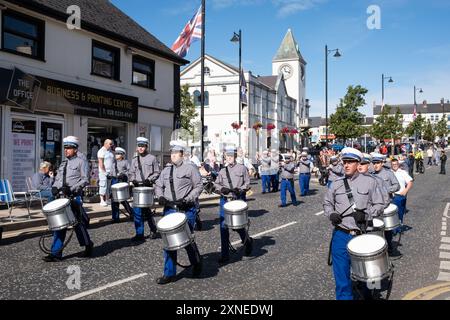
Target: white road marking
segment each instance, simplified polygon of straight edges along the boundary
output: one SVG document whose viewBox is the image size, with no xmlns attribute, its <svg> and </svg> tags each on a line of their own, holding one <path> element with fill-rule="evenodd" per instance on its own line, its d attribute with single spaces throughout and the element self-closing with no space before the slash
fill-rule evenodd
<svg viewBox="0 0 450 320">
<path fill-rule="evenodd" d="M 129 282 L 134 280 L 148 275 L 147 273 L 143 273 L 121 280 L 102 286 L 95 289 L 90 290 L 62 299 L 65 300 L 76 300 L 86 296 L 92 295 L 93 294 L 104 290 L 124 283 Z"/>
<path fill-rule="evenodd" d="M 446 236 L 446 231 L 441 231 L 441 236 Z"/>
<path fill-rule="evenodd" d="M 450 261 L 450 252 L 440 252 L 439 258 L 442 259 L 449 259 Z"/>
<path fill-rule="evenodd" d="M 317 216 L 324 214 L 324 211 L 321 211 L 315 214 Z"/>
<path fill-rule="evenodd" d="M 448 214 L 450 206 L 450 203 L 447 203 L 446 207 L 444 211 L 443 216 L 447 218 L 450 218 Z"/>
<path fill-rule="evenodd" d="M 439 274 L 437 280 L 438 281 L 443 281 L 447 282 L 450 281 L 450 273 L 446 272 L 439 272 Z"/>
<path fill-rule="evenodd" d="M 269 230 L 253 235 L 251 235 L 251 237 L 256 238 L 265 234 L 282 229 L 298 223 L 299 222 L 295 221 Z M 241 243 L 241 241 L 240 240 L 230 243 L 233 245 L 235 245 Z"/>
<path fill-rule="evenodd" d="M 441 242 L 446 243 L 450 243 L 450 237 L 442 237 L 441 240 Z"/>
<path fill-rule="evenodd" d="M 440 265 L 440 269 L 449 270 L 450 270 L 450 261 L 441 261 Z"/>
<path fill-rule="evenodd" d="M 442 219 L 443 222 L 446 222 L 447 220 L 446 216 L 445 218 L 444 216 Z"/>
<path fill-rule="evenodd" d="M 446 225 L 442 225 L 442 229 L 440 230 L 445 231 L 447 230 L 447 226 Z"/>
<path fill-rule="evenodd" d="M 440 244 L 442 245 L 438 248 L 441 250 L 450 250 L 450 245 L 448 244 Z"/>
</svg>

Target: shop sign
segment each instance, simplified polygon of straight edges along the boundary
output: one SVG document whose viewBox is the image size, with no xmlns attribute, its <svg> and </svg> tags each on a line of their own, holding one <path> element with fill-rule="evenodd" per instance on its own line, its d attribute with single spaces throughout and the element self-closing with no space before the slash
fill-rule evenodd
<svg viewBox="0 0 450 320">
<path fill-rule="evenodd" d="M 31 112 L 34 112 L 38 99 L 39 90 L 41 86 L 41 81 L 38 80 L 33 76 L 24 72 L 17 68 L 14 68 L 8 90 L 6 99 L 20 107 L 27 109 Z"/>
</svg>

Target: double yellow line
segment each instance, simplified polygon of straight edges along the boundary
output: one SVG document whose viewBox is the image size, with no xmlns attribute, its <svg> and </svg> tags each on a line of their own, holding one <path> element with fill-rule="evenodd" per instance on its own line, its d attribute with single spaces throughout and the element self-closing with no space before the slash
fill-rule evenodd
<svg viewBox="0 0 450 320">
<path fill-rule="evenodd" d="M 409 293 L 402 298 L 402 300 L 431 300 L 445 293 L 450 293 L 450 282 L 441 282 L 441 283 L 429 286 L 415 290 Z"/>
</svg>

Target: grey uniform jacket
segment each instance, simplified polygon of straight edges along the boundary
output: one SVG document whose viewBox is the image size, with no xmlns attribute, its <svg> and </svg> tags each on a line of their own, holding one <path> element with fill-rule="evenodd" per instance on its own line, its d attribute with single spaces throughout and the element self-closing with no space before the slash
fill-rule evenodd
<svg viewBox="0 0 450 320">
<path fill-rule="evenodd" d="M 129 175 L 128 174 L 130 167 L 129 162 L 126 160 L 118 160 L 114 159 L 114 162 L 117 162 L 117 167 L 118 172 L 116 172 L 116 165 L 114 164 L 113 164 L 111 172 L 111 176 L 116 177 L 117 177 L 122 174 L 127 175 Z"/>
<path fill-rule="evenodd" d="M 131 164 L 129 172 L 129 180 L 132 181 L 144 182 L 141 177 L 141 175 L 138 164 L 138 157 L 140 157 L 140 163 L 141 163 L 144 180 L 148 179 L 152 182 L 156 181 L 159 177 L 160 171 L 159 165 L 156 159 L 156 157 L 150 154 L 146 154 L 145 156 L 138 155 L 133 158 Z"/>
<path fill-rule="evenodd" d="M 262 157 L 261 160 L 261 174 L 264 175 L 270 175 L 271 163 L 271 158 L 269 157 Z"/>
<path fill-rule="evenodd" d="M 300 174 L 305 173 L 310 173 L 310 166 L 311 164 L 310 160 L 304 160 L 300 159 L 299 164 L 299 172 Z"/>
<path fill-rule="evenodd" d="M 291 162 L 292 163 L 285 164 L 283 167 L 281 174 L 281 178 L 284 179 L 294 179 L 295 168 L 295 164 Z"/>
<path fill-rule="evenodd" d="M 226 172 L 226 168 L 228 168 L 232 185 L 233 188 L 237 188 L 244 191 L 248 190 L 250 185 L 250 180 L 248 172 L 245 166 L 240 164 L 234 164 L 233 166 L 229 165 L 221 170 L 220 171 L 216 179 L 215 184 L 216 190 L 220 190 L 222 187 L 231 188 L 227 176 Z"/>
<path fill-rule="evenodd" d="M 90 169 L 89 162 L 85 154 L 79 151 L 77 153 L 77 157 L 83 160 L 84 161 L 85 171 L 88 176 L 90 175 Z"/>
<path fill-rule="evenodd" d="M 155 186 L 155 193 L 158 198 L 163 197 L 170 201 L 176 201 L 173 198 L 170 183 L 170 172 L 173 165 L 173 181 L 176 200 L 181 200 L 183 199 L 191 203 L 197 201 L 203 189 L 201 176 L 197 167 L 183 161 L 179 166 L 168 164 L 163 170 L 156 181 Z"/>
<path fill-rule="evenodd" d="M 64 168 L 67 163 L 66 174 L 66 183 L 70 188 L 72 192 L 78 191 L 84 187 L 89 184 L 89 179 L 86 170 L 85 161 L 78 157 L 76 156 L 69 158 L 62 162 L 58 169 L 54 184 L 55 187 L 60 188 L 63 186 L 63 178 Z"/>
<path fill-rule="evenodd" d="M 54 177 L 50 177 L 49 175 L 44 174 L 40 172 L 37 172 L 32 178 L 32 186 L 34 189 L 42 191 L 43 190 L 50 190 L 54 181 Z"/>
<path fill-rule="evenodd" d="M 328 180 L 331 181 L 335 181 L 340 178 L 344 176 L 344 169 L 341 163 L 336 164 L 338 165 L 330 165 L 331 169 L 329 171 L 329 176 Z"/>
<path fill-rule="evenodd" d="M 380 171 L 372 173 L 374 174 L 374 175 L 379 177 L 384 181 L 385 185 L 386 188 L 389 193 L 392 194 L 400 189 L 400 185 L 398 181 L 393 172 L 383 167 Z"/>
<path fill-rule="evenodd" d="M 384 204 L 384 208 L 387 208 L 391 202 L 391 198 L 387 189 L 387 185 L 379 175 L 376 175 L 368 173 L 366 174 L 368 175 L 375 179 L 379 191 L 383 199 Z M 380 214 L 381 216 L 383 212 L 380 212 Z"/>
<path fill-rule="evenodd" d="M 367 175 L 357 173 L 352 177 L 347 179 L 351 189 L 356 209 L 365 210 L 367 220 L 372 220 L 373 217 L 378 215 L 384 208 L 383 200 L 381 195 L 378 191 L 375 179 Z M 353 217 L 350 215 L 353 211 L 345 189 L 344 181 L 344 177 L 334 181 L 325 196 L 323 205 L 325 216 L 329 218 L 332 213 L 341 214 L 342 220 L 340 227 L 347 229 L 359 230 Z"/>
</svg>

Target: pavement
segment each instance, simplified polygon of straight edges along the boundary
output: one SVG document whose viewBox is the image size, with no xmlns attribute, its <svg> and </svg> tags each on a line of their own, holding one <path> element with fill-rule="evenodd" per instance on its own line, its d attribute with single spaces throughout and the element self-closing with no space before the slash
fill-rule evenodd
<svg viewBox="0 0 450 320">
<path fill-rule="evenodd" d="M 177 281 L 163 286 L 156 284 L 154 280 L 162 275 L 163 269 L 162 239 L 147 240 L 140 244 L 131 243 L 130 239 L 134 234 L 134 225 L 126 220 L 118 224 L 109 224 L 109 218 L 92 226 L 88 231 L 95 244 L 93 257 L 88 259 L 80 257 L 84 249 L 79 247 L 75 237 L 64 251 L 64 260 L 57 263 L 45 263 L 41 259 L 44 254 L 39 250 L 37 234 L 17 236 L 5 239 L 0 246 L 0 299 L 22 299 L 141 300 L 186 299 L 193 300 L 335 300 L 333 271 L 326 263 L 331 232 L 331 223 L 323 216 L 322 201 L 326 189 L 315 181 L 311 182 L 311 194 L 300 198 L 298 182 L 294 184 L 300 205 L 278 209 L 279 194 L 273 193 L 262 195 L 259 181 L 253 181 L 252 186 L 253 194 L 249 198 L 250 235 L 254 238 L 254 250 L 250 257 L 242 256 L 242 246 L 236 233 L 230 231 L 230 240 L 237 251 L 226 266 L 216 263 L 220 255 L 220 238 L 217 200 L 203 203 L 201 211 L 203 230 L 195 232 L 195 239 L 203 258 L 203 271 L 200 278 L 192 278 L 190 268 L 177 270 Z M 410 299 L 415 300 L 445 300 L 450 298 L 450 236 L 447 230 L 447 221 L 450 217 L 450 180 L 447 175 L 438 175 L 439 167 L 428 167 L 424 174 L 415 175 L 415 184 L 408 197 L 408 212 L 405 217 L 406 230 L 397 249 L 403 254 L 393 261 L 395 272 L 390 300 Z M 178 255 L 180 264 L 187 265 L 188 261 L 185 251 L 181 250 Z M 150 232 L 146 226 L 146 236 Z"/>
</svg>

